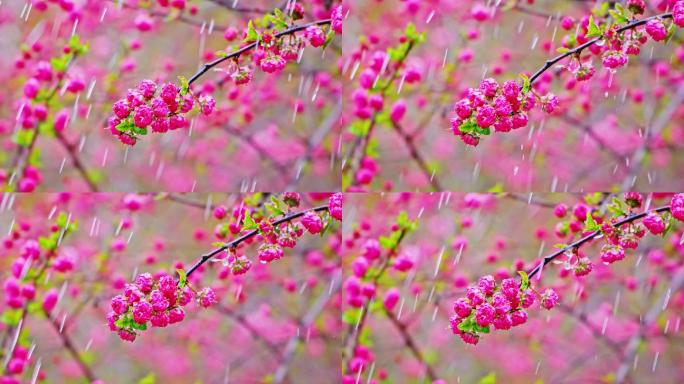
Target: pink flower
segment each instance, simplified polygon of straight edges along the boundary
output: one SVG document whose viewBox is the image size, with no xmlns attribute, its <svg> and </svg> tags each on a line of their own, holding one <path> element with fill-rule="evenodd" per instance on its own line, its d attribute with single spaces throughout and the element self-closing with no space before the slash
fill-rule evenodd
<svg viewBox="0 0 684 384">
<path fill-rule="evenodd" d="M 684 221 L 684 194 L 680 193 L 673 196 L 670 204 L 670 208 L 672 216 L 676 219 L 680 221 Z"/>
<path fill-rule="evenodd" d="M 132 313 L 134 321 L 140 324 L 144 324 L 151 319 L 153 311 L 152 305 L 146 301 L 139 301 L 133 305 L 133 311 Z"/>
<path fill-rule="evenodd" d="M 344 194 L 340 193 L 334 193 L 329 199 L 329 210 L 331 217 L 341 222 L 342 217 L 344 198 Z M 684 215 L 684 200 L 683 202 L 682 209 Z"/>
<path fill-rule="evenodd" d="M 263 263 L 267 263 L 272 261 L 277 260 L 283 257 L 283 251 L 280 245 L 274 245 L 262 244 L 258 250 L 258 256 L 259 260 Z"/>
<path fill-rule="evenodd" d="M 326 38 L 325 34 L 321 28 L 317 26 L 309 26 L 304 30 L 304 35 L 313 47 L 319 47 L 325 44 Z"/>
<path fill-rule="evenodd" d="M 343 9 L 341 5 L 337 5 L 339 6 L 334 7 L 331 14 L 331 25 L 336 34 L 342 34 L 343 28 Z"/>
<path fill-rule="evenodd" d="M 459 298 L 454 302 L 453 307 L 454 311 L 459 317 L 463 318 L 468 317 L 471 313 L 472 312 L 472 308 L 468 302 L 469 301 L 465 298 Z"/>
<path fill-rule="evenodd" d="M 490 9 L 481 4 L 477 4 L 472 8 L 471 12 L 471 16 L 477 21 L 482 22 L 488 20 L 490 15 Z"/>
<path fill-rule="evenodd" d="M 39 88 L 40 90 L 40 85 L 37 79 L 35 78 L 29 78 L 24 85 L 24 94 L 26 97 L 30 99 L 34 99 L 38 94 Z"/>
<path fill-rule="evenodd" d="M 663 232 L 666 226 L 664 221 L 658 213 L 652 212 L 647 215 L 643 220 L 644 225 L 652 234 L 657 235 Z"/>
<path fill-rule="evenodd" d="M 496 120 L 495 113 L 494 109 L 489 105 L 485 105 L 478 110 L 476 118 L 477 123 L 480 127 L 485 128 L 489 127 L 494 124 Z"/>
<path fill-rule="evenodd" d="M 204 115 L 210 115 L 214 109 L 216 104 L 215 100 L 212 96 L 208 95 L 204 95 L 200 97 L 201 110 Z"/>
<path fill-rule="evenodd" d="M 121 315 L 122 314 L 126 313 L 128 309 L 128 305 L 126 301 L 125 297 L 121 296 L 122 295 L 118 295 L 114 297 L 113 297 L 111 301 L 111 307 L 115 314 Z"/>
<path fill-rule="evenodd" d="M 69 120 L 69 115 L 70 117 L 68 110 L 64 109 L 62 109 L 55 115 L 54 122 L 53 126 L 56 132 L 63 132 L 65 129 L 67 125 Z"/>
<path fill-rule="evenodd" d="M 141 13 L 143 14 L 140 14 L 135 18 L 134 23 L 137 29 L 143 32 L 149 31 L 153 28 L 154 23 L 153 19 L 147 14 L 145 13 Z"/>
<path fill-rule="evenodd" d="M 667 29 L 663 23 L 660 19 L 652 19 L 647 22 L 645 27 L 646 31 L 651 37 L 655 41 L 661 41 L 667 39 Z"/>
<path fill-rule="evenodd" d="M 495 96 L 498 90 L 498 83 L 492 78 L 485 78 L 481 83 L 479 88 L 487 98 L 491 98 Z"/>
<path fill-rule="evenodd" d="M 515 326 L 523 324 L 527 321 L 528 316 L 526 311 L 522 310 L 518 310 L 520 311 L 515 311 L 510 314 L 512 325 Z"/>
<path fill-rule="evenodd" d="M 559 218 L 564 218 L 567 213 L 567 205 L 561 203 L 561 204 L 556 205 L 554 208 L 554 215 Z"/>
<path fill-rule="evenodd" d="M 44 296 L 42 305 L 44 310 L 48 313 L 52 312 L 52 311 L 56 305 L 58 300 L 58 292 L 56 288 L 52 288 L 46 292 L 45 296 Z"/>
<path fill-rule="evenodd" d="M 137 334 L 133 332 L 125 329 L 122 329 L 118 331 L 118 335 L 122 340 L 131 342 L 135 341 L 136 335 Z"/>
<path fill-rule="evenodd" d="M 493 294 L 495 287 L 495 281 L 492 275 L 487 275 L 482 277 L 481 277 L 478 282 L 478 286 L 481 291 L 486 295 L 489 296 Z"/>
<path fill-rule="evenodd" d="M 180 322 L 184 319 L 185 315 L 184 309 L 177 307 L 170 310 L 169 311 L 169 324 L 174 324 Z"/>
<path fill-rule="evenodd" d="M 280 55 L 270 54 L 260 61 L 260 67 L 264 72 L 271 73 L 277 72 L 281 70 L 286 66 L 286 62 Z"/>
<path fill-rule="evenodd" d="M 475 318 L 478 325 L 482 327 L 486 327 L 490 325 L 493 321 L 495 312 L 494 307 L 486 303 L 481 305 L 476 309 L 476 313 Z"/>
<path fill-rule="evenodd" d="M 215 293 L 211 288 L 207 287 L 203 289 L 198 293 L 198 299 L 199 303 L 202 307 L 207 308 L 218 301 L 217 300 Z"/>
<path fill-rule="evenodd" d="M 674 6 L 672 14 L 673 14 L 673 20 L 675 24 L 679 27 L 684 27 L 684 2 L 680 1 L 678 1 Z"/>
<path fill-rule="evenodd" d="M 479 339 L 479 335 L 468 332 L 462 332 L 464 333 L 460 333 L 460 336 L 463 341 L 468 344 L 476 345 L 478 343 Z"/>
<path fill-rule="evenodd" d="M 549 288 L 550 289 L 546 289 L 542 295 L 541 303 L 544 308 L 548 310 L 552 309 L 552 308 L 558 304 L 559 298 L 557 294 L 554 290 Z"/>
<path fill-rule="evenodd" d="M 615 69 L 623 66 L 627 64 L 628 57 L 624 53 L 616 51 L 608 51 L 603 54 L 602 58 L 602 62 L 605 67 L 611 69 Z"/>
<path fill-rule="evenodd" d="M 141 106 L 135 111 L 134 120 L 135 125 L 141 128 L 145 128 L 151 124 L 153 118 L 153 114 L 152 109 L 146 105 Z"/>
<path fill-rule="evenodd" d="M 461 100 L 455 104 L 454 108 L 454 112 L 456 113 L 458 117 L 464 120 L 470 117 L 472 113 L 472 110 L 469 99 L 463 99 Z"/>
<path fill-rule="evenodd" d="M 113 108 L 112 108 L 115 115 L 120 119 L 124 119 L 129 116 L 130 112 L 130 108 L 125 100 L 120 100 L 113 104 Z"/>
<path fill-rule="evenodd" d="M 323 221 L 319 215 L 312 211 L 310 211 L 305 213 L 301 220 L 301 222 L 304 227 L 309 233 L 314 234 L 320 233 L 324 226 Z"/>
<path fill-rule="evenodd" d="M 407 109 L 406 103 L 404 99 L 400 99 L 396 102 L 395 102 L 391 109 L 390 115 L 390 119 L 395 123 L 399 123 L 405 114 Z"/>
<path fill-rule="evenodd" d="M 609 264 L 624 259 L 625 255 L 624 250 L 621 246 L 617 245 L 604 245 L 601 250 L 601 259 L 604 263 Z"/>
<path fill-rule="evenodd" d="M 387 290 L 387 291 L 384 298 L 383 303 L 384 308 L 388 311 L 393 311 L 391 310 L 395 307 L 399 300 L 400 296 L 400 292 L 398 288 L 394 287 Z"/>
</svg>

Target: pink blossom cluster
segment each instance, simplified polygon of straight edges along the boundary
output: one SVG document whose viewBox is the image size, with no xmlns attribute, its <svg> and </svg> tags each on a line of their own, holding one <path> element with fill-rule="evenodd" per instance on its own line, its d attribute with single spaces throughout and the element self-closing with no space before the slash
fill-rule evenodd
<svg viewBox="0 0 684 384">
<path fill-rule="evenodd" d="M 223 241 L 229 233 L 236 235 L 257 229 L 256 241 L 261 243 L 257 249 L 257 258 L 259 262 L 265 264 L 281 259 L 284 255 L 284 248 L 294 248 L 306 230 L 309 234 L 319 234 L 326 228 L 326 215 L 320 213 L 313 210 L 309 210 L 303 213 L 297 222 L 289 221 L 275 225 L 276 218 L 251 217 L 252 213 L 243 205 L 239 205 L 233 211 L 233 221 L 229 224 L 223 223 L 216 225 L 215 236 Z M 235 249 L 230 249 L 226 255 L 219 256 L 225 266 L 230 268 L 232 275 L 238 275 L 246 273 L 252 266 L 252 262 L 245 256 L 237 253 Z M 333 219 L 341 220 L 343 199 L 343 194 L 339 193 L 332 195 L 329 199 L 329 207 L 328 212 Z M 281 201 L 289 208 L 299 207 L 301 200 L 301 195 L 296 192 L 287 192 L 282 195 Z M 214 216 L 221 221 L 227 216 L 227 209 L 223 206 L 219 206 L 214 209 Z M 256 227 L 245 227 L 247 214 L 253 220 Z"/>
<path fill-rule="evenodd" d="M 638 55 L 641 51 L 641 47 L 648 41 L 649 37 L 654 41 L 659 42 L 666 40 L 668 36 L 668 27 L 666 19 L 656 18 L 646 21 L 643 26 L 620 32 L 617 31 L 625 24 L 620 25 L 616 24 L 602 32 L 601 37 L 606 44 L 593 44 L 587 49 L 593 54 L 599 56 L 604 67 L 612 71 L 627 65 L 629 55 Z M 574 56 L 572 62 L 567 66 L 578 81 L 586 80 L 592 77 L 595 71 L 592 65 L 584 60 L 577 60 L 578 56 Z M 576 41 L 566 39 L 563 45 L 567 48 L 572 48 L 569 43 L 580 45 L 587 43 L 594 37 L 589 37 L 590 21 L 586 16 L 580 23 Z M 674 5 L 672 15 L 673 23 L 680 27 L 684 27 L 684 1 L 679 1 Z M 643 0 L 628 1 L 628 9 L 635 15 L 644 14 L 645 4 Z"/>
<path fill-rule="evenodd" d="M 139 331 L 147 330 L 148 323 L 153 327 L 163 327 L 180 322 L 186 317 L 183 307 L 187 305 L 195 298 L 200 306 L 207 308 L 217 301 L 214 291 L 207 287 L 198 292 L 194 292 L 191 288 L 187 286 L 180 288 L 177 280 L 166 274 L 154 276 L 148 273 L 144 273 L 137 276 L 134 283 L 125 285 L 123 294 L 115 296 L 111 299 L 111 311 L 107 316 L 107 320 L 110 330 L 116 332 L 121 339 L 127 341 L 134 341 Z"/>
<path fill-rule="evenodd" d="M 195 98 L 192 93 L 172 83 L 166 83 L 160 86 L 151 80 L 143 80 L 136 89 L 129 89 L 126 97 L 115 102 L 112 107 L 113 115 L 109 120 L 108 125 L 111 133 L 126 145 L 135 145 L 140 135 L 146 135 L 149 128 L 153 132 L 162 133 L 172 130 L 189 127 L 189 122 L 185 115 L 195 107 L 195 100 L 199 105 L 199 109 L 203 115 L 210 115 L 215 107 L 215 99 L 209 95 L 205 95 Z"/>
<path fill-rule="evenodd" d="M 283 70 L 288 62 L 294 62 L 298 60 L 303 50 L 307 44 L 314 48 L 319 48 L 324 46 L 328 38 L 326 29 L 318 25 L 310 25 L 303 30 L 300 37 L 294 34 L 277 37 L 278 32 L 273 30 L 264 31 L 255 35 L 250 35 L 249 31 L 245 31 L 246 42 L 254 43 L 258 40 L 257 48 L 252 51 L 251 58 L 255 66 L 267 73 L 277 73 Z M 251 65 L 236 61 L 230 73 L 231 80 L 238 85 L 249 83 L 253 76 L 253 70 Z M 331 29 L 341 35 L 342 27 L 342 10 L 339 6 L 332 9 L 331 17 Z M 290 15 L 293 21 L 302 18 L 304 13 L 304 8 L 300 3 L 296 3 Z M 234 40 L 237 36 L 237 31 L 230 29 L 223 33 L 227 40 Z"/>
<path fill-rule="evenodd" d="M 581 233 L 586 230 L 585 223 L 591 214 L 591 220 L 595 222 L 605 242 L 600 251 L 600 260 L 605 264 L 610 264 L 623 260 L 626 256 L 626 250 L 637 248 L 641 240 L 648 231 L 653 235 L 661 235 L 667 230 L 668 224 L 665 215 L 669 215 L 678 220 L 684 221 L 684 194 L 676 194 L 670 202 L 670 214 L 654 211 L 649 212 L 639 221 L 631 222 L 622 226 L 616 226 L 622 215 L 617 215 L 607 220 L 591 212 L 590 207 L 582 203 L 576 204 L 573 208 L 573 219 L 568 223 L 559 223 L 556 228 L 556 236 L 565 237 L 569 232 L 576 233 Z M 589 258 L 575 251 L 566 263 L 566 269 L 572 269 L 576 276 L 585 276 L 593 270 L 593 263 Z M 643 205 L 643 196 L 637 192 L 626 192 L 624 196 L 624 204 L 630 209 L 624 215 L 633 214 L 632 209 L 640 209 Z M 566 205 L 560 204 L 554 208 L 554 212 L 557 217 L 561 218 L 566 216 L 568 209 Z"/>
<path fill-rule="evenodd" d="M 459 136 L 466 145 L 477 146 L 482 135 L 490 135 L 492 127 L 496 132 L 506 132 L 524 127 L 528 124 L 528 112 L 532 110 L 539 100 L 543 110 L 548 113 L 552 113 L 558 106 L 558 98 L 552 94 L 548 94 L 543 97 L 538 97 L 535 92 L 529 92 L 518 83 L 512 80 L 507 81 L 500 85 L 492 78 L 483 79 L 478 89 L 470 88 L 466 90 L 465 97 L 457 102 L 454 107 L 455 117 L 450 121 L 454 135 Z"/>
<path fill-rule="evenodd" d="M 332 218 L 339 221 L 342 221 L 343 208 L 344 200 L 344 193 L 334 193 L 329 199 L 329 212 Z"/>
<path fill-rule="evenodd" d="M 0 376 L 0 383 L 5 384 L 20 384 L 24 382 L 22 379 L 22 375 L 26 372 L 31 360 L 31 350 L 20 345 L 17 345 L 14 349 L 11 356 L 8 361 L 2 376 Z M 42 372 L 37 376 L 40 381 L 44 380 L 47 376 Z"/>
<path fill-rule="evenodd" d="M 451 317 L 450 321 L 452 332 L 459 335 L 463 341 L 469 344 L 477 344 L 481 333 L 489 333 L 492 326 L 498 330 L 506 330 L 525 323 L 529 317 L 525 310 L 531 307 L 539 297 L 542 307 L 549 310 L 556 306 L 559 300 L 557 293 L 552 289 L 547 289 L 540 294 L 530 287 L 523 286 L 519 280 L 512 278 L 504 279 L 499 283 L 492 276 L 488 275 L 479 279 L 477 285 L 467 287 L 466 296 L 456 300 L 453 305 L 455 315 Z"/>
</svg>

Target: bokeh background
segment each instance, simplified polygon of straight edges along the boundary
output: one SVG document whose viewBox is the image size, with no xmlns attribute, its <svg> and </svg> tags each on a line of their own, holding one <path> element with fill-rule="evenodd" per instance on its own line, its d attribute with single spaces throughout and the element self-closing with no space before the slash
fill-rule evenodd
<svg viewBox="0 0 684 384">
<path fill-rule="evenodd" d="M 9 277 L 11 264 L 20 254 L 26 239 L 45 233 L 61 211 L 68 214 L 72 223 L 78 221 L 79 229 L 64 238 L 56 256 L 70 259 L 73 267 L 64 273 L 53 271 L 37 287 L 37 301 L 41 301 L 46 290 L 53 287 L 62 293 L 53 314 L 54 325 L 40 312 L 28 314 L 18 341 L 21 346 L 34 349 L 21 382 L 29 383 L 34 374 L 45 375 L 44 383 L 77 383 L 88 382 L 62 342 L 66 336 L 96 377 L 106 383 L 254 383 L 273 382 L 294 383 L 309 382 L 312 377 L 322 378 L 318 382 L 339 382 L 340 286 L 341 276 L 336 250 L 341 240 L 337 224 L 325 236 L 303 235 L 295 249 L 286 249 L 284 258 L 275 263 L 261 264 L 256 259 L 256 243 L 240 249 L 254 264 L 246 275 L 234 276 L 219 262 L 210 262 L 191 277 L 194 287 L 213 287 L 220 302 L 209 309 L 202 309 L 195 302 L 187 305 L 185 321 L 163 328 L 151 328 L 139 335 L 134 343 L 124 342 L 108 329 L 105 316 L 110 310 L 110 298 L 122 292 L 118 286 L 133 279 L 136 273 L 165 271 L 173 274 L 176 268 L 187 268 L 215 246 L 214 228 L 220 223 L 228 223 L 232 218 L 232 209 L 245 200 L 267 198 L 263 195 L 195 194 L 182 195 L 70 194 L 37 194 L 3 195 L 0 222 L 4 238 L 0 256 L 0 280 Z M 4 361 L 15 330 L 2 321 L 0 325 Z M 204 207 L 228 206 L 229 218 L 219 221 Z M 327 200 L 314 200 L 304 195 L 302 209 L 327 204 Z M 3 318 L 12 311 L 5 303 L 3 290 L 0 308 Z M 23 235 L 14 241 L 7 233 L 19 232 Z"/>
<path fill-rule="evenodd" d="M 508 195 L 451 193 L 423 194 L 351 194 L 347 200 L 343 230 L 345 245 L 343 256 L 345 278 L 352 276 L 354 259 L 362 256 L 367 240 L 377 240 L 397 229 L 397 216 L 404 210 L 410 220 L 418 220 L 418 227 L 403 238 L 386 273 L 379 281 L 359 340 L 372 358 L 359 376 L 361 382 L 423 383 L 431 381 L 409 345 L 415 346 L 440 380 L 446 383 L 589 383 L 614 382 L 624 369 L 623 382 L 644 382 L 679 383 L 684 376 L 680 363 L 683 354 L 681 320 L 684 303 L 684 253 L 681 222 L 665 237 L 646 235 L 636 250 L 628 251 L 625 260 L 606 266 L 599 261 L 600 239 L 584 246 L 580 251 L 594 262 L 594 270 L 585 278 L 577 278 L 560 263 L 549 264 L 543 270 L 540 281 L 533 277 L 532 282 L 537 289 L 553 288 L 559 293 L 561 305 L 549 311 L 536 307 L 528 311 L 528 322 L 507 331 L 498 330 L 482 336 L 477 346 L 467 345 L 449 329 L 453 300 L 465 295 L 465 288 L 487 273 L 500 278 L 514 276 L 519 268 L 530 269 L 544 256 L 555 252 L 555 244 L 571 242 L 571 237 L 558 238 L 553 232 L 557 223 L 573 221 L 554 217 L 553 208 L 556 203 L 566 203 L 571 213 L 575 204 L 582 202 L 583 195 L 561 194 Z M 381 307 L 389 289 L 398 289 L 401 297 L 391 312 L 402 326 L 397 326 Z M 345 289 L 346 340 L 355 333 L 354 312 Z M 669 197 L 645 197 L 646 204 L 652 208 L 669 204 Z M 413 265 L 403 272 L 392 266 L 400 259 L 409 259 Z M 370 277 L 378 271 L 378 262 L 370 265 Z M 381 260 L 388 253 L 382 249 Z"/>
<path fill-rule="evenodd" d="M 68 92 L 59 96 L 54 112 L 63 107 L 71 111 L 71 120 L 64 135 L 100 191 L 247 191 L 296 189 L 302 191 L 340 190 L 338 158 L 341 83 L 336 63 L 341 53 L 339 38 L 324 50 L 307 48 L 299 63 L 291 64 L 277 76 L 257 71 L 251 84 L 239 87 L 226 80 L 225 68 L 219 66 L 206 74 L 196 83 L 197 89 L 211 89 L 219 109 L 209 118 L 195 118 L 190 129 L 161 134 L 149 134 L 132 149 L 122 145 L 104 127 L 111 112 L 111 105 L 144 79 L 178 82 L 177 76 L 191 77 L 203 63 L 211 61 L 219 50 L 234 50 L 240 43 L 224 39 L 225 29 L 234 28 L 238 38 L 250 19 L 257 19 L 287 3 L 279 0 L 231 1 L 188 1 L 183 12 L 148 1 L 79 0 L 70 2 L 74 8 L 68 12 L 51 2 L 45 12 L 28 6 L 31 2 L 13 0 L 0 3 L 0 80 L 4 85 L 0 98 L 0 141 L 3 146 L 0 162 L 8 173 L 16 147 L 12 140 L 19 123 L 15 119 L 24 84 L 37 61 L 46 60 L 58 53 L 74 31 L 90 46 L 90 53 L 74 61 L 67 78 L 81 79 L 85 88 L 79 98 Z M 42 169 L 42 191 L 86 191 L 88 187 L 75 167 L 66 147 L 53 137 L 45 135 L 38 138 L 32 163 Z M 306 12 L 304 22 L 328 18 L 330 4 L 323 1 L 303 2 Z M 140 16 L 151 19 L 152 29 L 144 32 L 135 27 Z M 31 52 L 31 59 L 22 60 L 22 53 L 37 42 L 43 46 L 39 53 Z"/>
<path fill-rule="evenodd" d="M 506 191 L 529 191 L 574 192 L 592 190 L 630 189 L 656 191 L 682 189 L 682 180 L 678 175 L 684 161 L 681 145 L 684 129 L 683 89 L 684 35 L 679 27 L 669 44 L 649 42 L 643 48 L 640 56 L 630 58 L 629 65 L 613 74 L 601 67 L 600 57 L 592 58 L 597 73 L 591 81 L 576 83 L 569 72 L 555 67 L 549 71 L 551 83 L 541 81 L 540 93 L 552 92 L 560 98 L 560 108 L 550 116 L 538 111 L 532 115 L 527 128 L 483 137 L 477 148 L 465 146 L 451 131 L 449 119 L 454 116 L 453 105 L 468 87 L 476 88 L 484 77 L 492 77 L 498 81 L 519 80 L 519 73 L 532 74 L 553 56 L 568 36 L 574 34 L 580 21 L 605 2 L 595 1 L 484 1 L 478 0 L 402 1 L 361 0 L 351 3 L 344 36 L 345 104 L 351 112 L 345 115 L 344 147 L 347 158 L 357 139 L 351 132 L 359 120 L 353 113 L 353 93 L 359 86 L 359 79 L 377 53 L 397 45 L 408 24 L 414 23 L 417 31 L 426 33 L 426 40 L 410 52 L 394 84 L 390 88 L 367 152 L 377 164 L 365 168 L 375 170 L 372 183 L 359 186 L 367 190 L 419 191 L 443 190 L 470 192 L 500 188 Z M 406 102 L 406 113 L 401 122 L 404 138 L 387 121 L 390 108 L 400 99 Z M 647 16 L 664 12 L 669 1 L 647 1 Z M 560 20 L 567 16 L 575 22 L 569 31 L 561 27 Z M 409 81 L 405 75 L 410 72 L 419 75 L 419 81 Z M 476 21 L 474 14 L 484 15 L 485 21 Z M 358 158 L 354 158 L 352 168 L 357 169 Z M 346 185 L 355 184 L 350 174 Z"/>
</svg>

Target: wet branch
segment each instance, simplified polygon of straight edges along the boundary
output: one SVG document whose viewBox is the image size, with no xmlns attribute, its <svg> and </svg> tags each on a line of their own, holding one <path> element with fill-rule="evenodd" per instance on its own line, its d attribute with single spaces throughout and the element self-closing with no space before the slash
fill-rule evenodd
<svg viewBox="0 0 684 384">
<path fill-rule="evenodd" d="M 560 61 L 570 56 L 581 53 L 585 49 L 604 39 L 603 35 L 593 39 L 592 39 L 577 47 L 546 61 L 544 65 L 535 72 L 530 78 L 530 85 L 547 70 Z M 647 23 L 649 21 L 655 19 L 663 19 L 672 18 L 672 13 L 665 13 L 633 21 L 616 30 L 617 33 L 619 33 L 636 28 Z"/>
<path fill-rule="evenodd" d="M 388 317 L 395 327 L 400 333 L 403 339 L 404 343 L 411 351 L 414 356 L 420 363 L 424 367 L 429 378 L 431 382 L 437 381 L 437 376 L 433 368 L 425 359 L 422 353 L 414 340 L 407 330 L 407 326 L 396 318 L 392 312 L 386 311 Z"/>
<path fill-rule="evenodd" d="M 201 256 L 201 258 L 191 267 L 186 272 L 186 276 L 189 277 L 200 267 L 215 256 L 227 250 L 236 248 L 238 246 L 243 242 L 253 237 L 259 233 L 258 228 L 243 235 L 208 253 Z M 288 214 L 272 223 L 274 227 L 284 223 L 289 222 L 298 218 L 309 212 L 315 212 L 328 211 L 328 205 L 320 206 L 293 213 Z"/>
<path fill-rule="evenodd" d="M 212 68 L 228 60 L 239 57 L 243 54 L 257 47 L 258 42 L 253 42 L 225 56 L 221 57 L 203 65 L 198 72 L 193 75 L 188 81 L 188 84 L 191 84 L 197 80 L 208 71 Z M 323 19 L 300 25 L 295 25 L 274 35 L 275 38 L 279 38 L 285 36 L 294 34 L 311 26 L 327 25 L 331 23 L 331 19 Z"/>
<path fill-rule="evenodd" d="M 49 313 L 45 312 L 46 317 L 62 341 L 64 346 L 76 362 L 85 376 L 88 378 L 89 382 L 93 382 L 96 381 L 96 378 L 90 367 L 87 365 L 80 355 L 73 342 L 57 320 L 55 318 L 51 317 Z"/>
<path fill-rule="evenodd" d="M 552 254 L 547 256 L 528 273 L 528 277 L 531 278 L 542 270 L 543 267 L 559 256 L 564 254 L 568 251 L 577 248 L 590 241 L 602 233 L 599 229 L 585 236 Z M 635 214 L 630 215 L 616 222 L 613 226 L 617 228 L 623 225 L 633 222 L 642 218 L 653 212 L 663 212 L 671 210 L 669 206 L 665 206 Z"/>
</svg>

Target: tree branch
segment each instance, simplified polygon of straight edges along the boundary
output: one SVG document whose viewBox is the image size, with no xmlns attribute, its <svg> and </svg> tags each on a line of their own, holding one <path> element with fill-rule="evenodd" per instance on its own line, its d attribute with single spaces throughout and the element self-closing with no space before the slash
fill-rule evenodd
<svg viewBox="0 0 684 384">
<path fill-rule="evenodd" d="M 220 253 L 227 250 L 235 248 L 245 241 L 253 237 L 259 233 L 259 229 L 255 229 L 206 254 L 202 255 L 200 259 L 191 267 L 186 272 L 186 276 L 189 277 L 200 267 L 205 263 Z M 284 223 L 289 222 L 302 216 L 308 212 L 313 212 L 328 211 L 328 205 L 325 205 L 289 214 L 271 223 L 274 227 Z"/>
<path fill-rule="evenodd" d="M 528 277 L 531 278 L 538 273 L 539 273 L 544 266 L 549 263 L 557 257 L 572 249 L 577 248 L 590 241 L 602 233 L 599 229 L 585 236 L 565 247 L 547 256 L 528 273 Z M 635 221 L 644 217 L 653 212 L 663 212 L 671 210 L 669 206 L 664 206 L 636 214 L 633 214 L 616 222 L 613 226 L 617 228 L 621 226 Z"/>
<path fill-rule="evenodd" d="M 431 382 L 437 381 L 437 376 L 433 368 L 430 364 L 426 362 L 419 348 L 416 343 L 408 332 L 406 325 L 402 323 L 395 317 L 393 313 L 386 311 L 388 317 L 395 327 L 400 333 L 404 341 L 404 343 L 411 351 L 414 356 L 425 368 L 427 374 Z"/>
<path fill-rule="evenodd" d="M 530 85 L 547 70 L 560 61 L 570 56 L 581 53 L 585 49 L 604 39 L 605 37 L 601 36 L 588 41 L 583 44 L 549 60 L 530 77 Z M 672 18 L 672 13 L 665 13 L 633 21 L 617 29 L 616 32 L 619 33 L 638 27 L 645 24 L 649 21 L 655 19 L 663 19 Z"/>
<path fill-rule="evenodd" d="M 236 58 L 253 49 L 257 46 L 258 42 L 254 42 L 242 47 L 235 51 L 223 57 L 218 58 L 208 63 L 206 63 L 188 80 L 188 84 L 191 84 L 197 80 L 210 69 L 230 59 Z M 311 26 L 327 25 L 331 23 L 331 19 L 323 19 L 301 25 L 295 25 L 283 31 L 279 32 L 274 35 L 275 38 L 279 38 L 288 35 L 294 34 Z"/>
</svg>

